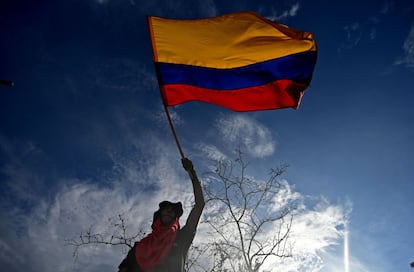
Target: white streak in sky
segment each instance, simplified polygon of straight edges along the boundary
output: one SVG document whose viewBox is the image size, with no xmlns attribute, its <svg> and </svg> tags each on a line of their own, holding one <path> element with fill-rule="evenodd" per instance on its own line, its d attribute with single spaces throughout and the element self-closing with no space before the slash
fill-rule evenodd
<svg viewBox="0 0 414 272">
<path fill-rule="evenodd" d="M 349 250 L 348 233 L 348 229 L 346 224 L 345 223 L 344 238 L 344 270 L 345 272 L 349 272 Z"/>
</svg>

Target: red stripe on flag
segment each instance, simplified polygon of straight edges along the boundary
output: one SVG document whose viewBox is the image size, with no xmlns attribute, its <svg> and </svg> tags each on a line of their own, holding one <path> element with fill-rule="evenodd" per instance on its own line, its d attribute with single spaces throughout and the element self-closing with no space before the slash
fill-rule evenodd
<svg viewBox="0 0 414 272">
<path fill-rule="evenodd" d="M 303 93 L 307 86 L 306 84 L 296 83 L 290 80 L 278 80 L 265 85 L 234 90 L 219 90 L 207 89 L 193 86 L 178 84 L 169 84 L 161 87 L 161 91 L 164 99 L 164 103 L 168 106 L 172 106 L 191 101 L 200 101 L 214 104 L 236 111 L 244 112 L 244 111 L 267 110 L 292 107 L 296 109 L 299 106 Z"/>
</svg>

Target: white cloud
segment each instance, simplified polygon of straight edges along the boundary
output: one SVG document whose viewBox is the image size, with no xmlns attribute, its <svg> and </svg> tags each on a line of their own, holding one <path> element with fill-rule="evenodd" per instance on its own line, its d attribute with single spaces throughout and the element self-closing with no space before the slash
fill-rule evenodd
<svg viewBox="0 0 414 272">
<path fill-rule="evenodd" d="M 81 231 L 85 231 L 92 227 L 93 231 L 111 237 L 115 228 L 109 219 L 115 220 L 116 214 L 122 214 L 128 219 L 127 226 L 131 235 L 141 230 L 148 232 L 153 213 L 157 208 L 158 202 L 162 199 L 176 199 L 185 200 L 188 208 L 190 196 L 185 187 L 181 186 L 177 191 L 165 188 L 154 194 L 142 192 L 132 196 L 126 196 L 125 188 L 105 189 L 82 182 L 61 190 L 52 202 L 42 201 L 31 214 L 25 216 L 25 220 L 20 222 L 27 228 L 27 233 L 22 237 L 16 237 L 12 240 L 1 241 L 0 254 L 0 262 L 5 263 L 13 252 L 20 252 L 25 258 L 13 260 L 13 264 L 17 267 L 24 267 L 30 264 L 32 271 L 70 271 L 82 267 L 80 271 L 96 271 L 98 264 L 107 268 L 101 271 L 114 271 L 124 256 L 125 248 L 105 246 L 87 246 L 80 249 L 77 261 L 72 258 L 74 248 L 70 246 L 64 246 L 64 239 L 78 237 Z"/>
<path fill-rule="evenodd" d="M 171 150 L 174 146 L 164 149 L 162 140 L 153 135 L 144 135 L 146 141 L 130 132 L 125 131 L 125 136 L 121 140 L 129 141 L 136 151 L 123 154 L 110 153 L 116 175 L 110 176 L 109 187 L 86 180 L 60 178 L 56 183 L 63 184 L 53 198 L 40 197 L 30 213 L 17 210 L 10 212 L 7 216 L 18 216 L 20 226 L 26 231 L 21 235 L 16 235 L 14 231 L 7 229 L 14 235 L 3 236 L 0 240 L 0 263 L 7 265 L 8 271 L 19 271 L 20 267 L 30 267 L 29 271 L 114 271 L 126 252 L 119 247 L 101 246 L 84 247 L 80 250 L 78 259 L 75 263 L 72 257 L 73 248 L 65 245 L 64 238 L 72 238 L 91 227 L 96 231 L 110 236 L 115 229 L 113 225 L 118 214 L 123 214 L 128 219 L 127 224 L 129 232 L 148 231 L 152 215 L 160 201 L 166 199 L 183 202 L 185 209 L 184 220 L 192 205 L 193 197 L 188 178 L 176 163 L 176 150 Z M 319 252 L 329 252 L 329 247 L 337 243 L 341 233 L 335 227 L 343 222 L 344 210 L 338 205 L 333 205 L 319 199 L 319 204 L 312 208 L 302 206 L 302 211 L 294 217 L 294 225 L 291 238 L 295 240 L 294 257 L 282 260 L 271 260 L 265 268 L 269 271 L 282 271 L 271 267 L 284 267 L 283 271 L 299 271 L 298 267 L 306 271 L 319 271 L 324 261 Z M 218 127 L 222 128 L 222 136 L 229 141 L 235 141 L 240 137 L 251 137 L 260 142 L 271 138 L 268 131 L 253 119 L 232 115 L 231 117 L 221 118 Z M 270 205 L 275 207 L 287 202 L 304 200 L 304 196 L 297 192 L 284 180 L 285 187 Z M 204 242 L 210 234 L 206 224 L 201 224 L 194 245 Z M 227 155 L 213 146 L 205 145 L 201 147 L 211 153 L 211 159 Z M 205 215 L 214 211 L 215 206 L 207 206 Z M 24 258 L 17 256 L 10 258 L 13 252 L 20 252 Z M 269 228 L 268 232 L 263 234 L 271 236 L 273 229 Z M 248 131 L 247 136 L 240 136 L 244 130 Z M 144 189 L 150 185 L 155 186 L 150 190 Z"/>
<path fill-rule="evenodd" d="M 215 146 L 213 145 L 203 143 L 199 143 L 201 144 L 198 144 L 198 149 L 210 159 L 216 161 L 224 160 L 228 159 L 227 155 L 226 155 Z"/>
<path fill-rule="evenodd" d="M 8 221 L 0 221 L 0 262 L 7 271 L 19 271 L 23 267 L 30 271 L 114 271 L 126 252 L 119 247 L 101 246 L 93 246 L 85 247 L 80 250 L 77 262 L 72 258 L 73 247 L 65 246 L 65 238 L 77 237 L 81 231 L 87 231 L 91 226 L 94 231 L 110 236 L 116 228 L 114 226 L 118 214 L 123 214 L 127 220 L 128 229 L 132 234 L 141 229 L 145 231 L 149 230 L 153 212 L 158 208 L 158 203 L 163 200 L 182 201 L 185 209 L 184 217 L 189 212 L 193 199 L 189 179 L 177 162 L 177 153 L 166 146 L 162 139 L 154 135 L 142 135 L 145 139 L 136 136 L 130 131 L 125 130 L 119 141 L 129 141 L 132 151 L 124 153 L 111 152 L 109 156 L 113 161 L 113 173 L 102 177 L 96 182 L 61 177 L 53 182 L 59 186 L 54 196 L 49 195 L 53 191 L 30 198 L 30 209 L 20 208 L 0 209 L 0 216 Z M 8 178 L 4 181 L 13 185 L 16 180 L 22 180 L 18 190 L 14 190 L 12 194 L 24 201 L 30 197 L 30 183 L 27 177 L 36 176 L 40 183 L 49 177 L 39 175 L 36 170 L 26 166 L 27 160 L 22 160 L 22 153 L 18 151 L 10 144 L 3 140 L 1 144 L 1 151 L 7 150 L 8 163 L 6 169 L 2 167 L 2 174 Z M 5 205 L 3 198 L 0 205 Z"/>
<path fill-rule="evenodd" d="M 325 249 L 329 246 L 335 244 L 342 233 L 337 228 L 345 223 L 345 212 L 342 207 L 329 204 L 330 203 L 320 202 L 314 209 L 297 215 L 295 217 L 292 232 L 292 239 L 296 241 L 297 244 L 300 244 L 299 248 L 295 251 L 298 253 L 305 252 L 313 254 L 317 254 L 317 250 Z"/>
<path fill-rule="evenodd" d="M 319 199 L 315 207 L 302 207 L 301 211 L 294 216 L 292 226 L 290 237 L 290 241 L 292 244 L 292 258 L 274 259 L 266 264 L 264 271 L 270 271 L 274 272 L 285 271 L 320 271 L 326 268 L 329 260 L 326 255 L 327 253 L 331 256 L 338 258 L 342 258 L 342 256 L 338 257 L 334 252 L 331 252 L 333 247 L 342 241 L 343 232 L 339 229 L 346 221 L 347 209 L 345 205 L 336 205 L 328 203 L 323 199 Z M 306 202 L 306 198 L 301 194 L 300 199 Z M 337 270 L 326 270 L 329 271 L 339 271 Z"/>
<path fill-rule="evenodd" d="M 239 147 L 245 152 L 254 157 L 265 157 L 273 154 L 275 150 L 275 142 L 272 137 L 270 130 L 259 122 L 243 114 L 230 114 L 218 119 L 215 126 L 217 129 L 222 141 L 228 146 Z"/>
<path fill-rule="evenodd" d="M 299 11 L 300 7 L 299 3 L 295 3 L 297 4 L 294 4 L 288 9 L 281 12 L 278 11 L 273 8 L 272 9 L 272 13 L 270 16 L 266 16 L 269 20 L 276 21 L 282 21 L 290 17 L 292 17 L 296 16 L 298 11 Z"/>
<path fill-rule="evenodd" d="M 10 272 L 19 271 L 20 267 L 30 267 L 34 271 L 114 271 L 126 252 L 119 247 L 93 246 L 82 248 L 77 263 L 72 257 L 73 248 L 65 245 L 64 238 L 71 238 L 92 226 L 95 231 L 111 235 L 114 230 L 113 223 L 119 213 L 127 217 L 128 228 L 132 233 L 141 229 L 147 232 L 154 211 L 161 200 L 182 201 L 185 209 L 184 220 L 192 205 L 193 197 L 188 178 L 177 161 L 177 150 L 173 143 L 166 145 L 163 138 L 150 131 L 137 132 L 130 128 L 128 121 L 120 114 L 117 122 L 121 132 L 117 142 L 128 143 L 128 150 L 124 152 L 120 149 L 109 147 L 109 156 L 112 160 L 113 172 L 94 183 L 92 181 L 61 177 L 55 182 L 61 185 L 54 196 L 37 196 L 30 211 L 14 209 L 4 215 L 15 220 L 6 223 L 14 225 L 12 230 L 9 226 L 1 226 L 5 230 L 0 238 L 0 263 L 5 264 Z M 327 264 L 323 254 L 330 253 L 330 247 L 340 242 L 340 231 L 335 228 L 343 221 L 344 210 L 338 205 L 333 205 L 323 200 L 318 200 L 319 205 L 312 207 L 301 206 L 302 210 L 294 219 L 292 238 L 297 241 L 294 245 L 295 257 L 282 260 L 270 260 L 267 267 L 269 271 L 314 271 L 318 271 Z M 232 114 L 218 119 L 214 132 L 226 148 L 219 148 L 206 142 L 197 145 L 211 159 L 228 158 L 230 153 L 228 147 L 240 145 L 250 156 L 262 157 L 273 154 L 275 144 L 270 132 L 263 124 L 243 114 Z M 28 181 L 26 177 L 35 177 L 40 184 L 44 178 L 26 165 L 20 154 L 42 156 L 46 155 L 33 144 L 23 144 L 21 148 L 16 148 L 4 140 L 0 142 L 2 150 L 6 150 L 9 158 L 8 169 L 15 170 L 2 173 L 7 175 L 10 183 L 17 179 Z M 306 198 L 295 190 L 287 181 L 283 181 L 284 187 L 271 203 L 270 208 L 292 201 L 301 201 Z M 209 237 L 209 230 L 206 224 L 201 224 L 194 244 L 200 243 Z M 16 191 L 24 200 L 31 187 L 24 187 L 22 182 L 22 191 Z M 207 206 L 205 215 L 213 211 L 215 207 Z M 24 258 L 9 256 L 18 251 Z M 283 267 L 283 270 L 269 270 L 273 267 Z M 271 229 L 262 235 L 272 235 Z"/>
<path fill-rule="evenodd" d="M 321 198 L 311 200 L 313 206 L 306 204 L 309 199 L 295 190 L 286 181 L 282 181 L 282 189 L 274 198 L 276 201 L 269 203 L 269 212 L 275 211 L 288 202 L 300 202 L 299 209 L 294 215 L 290 237 L 287 244 L 288 249 L 291 245 L 293 256 L 285 258 L 269 257 L 260 271 L 276 272 L 289 271 L 293 272 L 300 271 L 320 271 L 328 267 L 332 267 L 331 257 L 342 261 L 343 256 L 341 252 L 336 252 L 332 248 L 342 242 L 343 232 L 343 226 L 346 222 L 347 215 L 349 212 L 347 203 L 343 204 L 332 204 Z M 199 227 L 198 235 L 194 243 L 198 247 L 208 240 L 211 241 L 217 241 L 221 239 L 206 223 Z M 214 202 L 209 202 L 204 211 L 204 217 L 214 216 L 218 214 L 221 216 L 227 213 L 227 209 Z M 257 238 L 263 241 L 270 241 L 278 231 L 281 223 L 278 221 L 267 227 Z M 229 223 L 219 227 L 222 232 L 231 231 L 232 225 Z M 211 259 L 202 259 L 201 262 L 204 268 L 209 267 Z M 326 271 L 340 271 L 344 268 L 342 264 L 342 269 L 336 270 L 323 270 Z M 281 199 L 282 203 L 277 202 Z"/>
<path fill-rule="evenodd" d="M 286 180 L 281 180 L 280 182 L 281 186 L 279 189 L 278 193 L 273 200 L 269 208 L 273 209 L 270 211 L 274 211 L 276 210 L 284 207 L 288 205 L 293 202 L 294 202 L 303 198 L 298 192 L 295 192 L 293 186 L 289 184 Z"/>
<path fill-rule="evenodd" d="M 148 231 L 152 215 L 161 200 L 182 201 L 185 209 L 184 220 L 192 205 L 193 197 L 188 178 L 178 162 L 176 148 L 172 143 L 166 145 L 162 137 L 150 131 L 139 131 L 139 136 L 129 125 L 129 121 L 119 114 L 117 123 L 121 132 L 118 137 L 118 143 L 128 143 L 126 151 L 110 146 L 108 155 L 112 162 L 112 173 L 101 177 L 103 182 L 60 177 L 54 182 L 61 185 L 54 196 L 38 195 L 31 211 L 17 210 L 9 211 L 6 216 L 18 219 L 8 223 L 15 224 L 13 229 L 8 226 L 2 226 L 10 235 L 0 237 L 0 263 L 5 264 L 10 272 L 19 271 L 20 267 L 30 267 L 29 271 L 114 271 L 126 252 L 119 247 L 101 246 L 84 247 L 80 250 L 78 261 L 74 262 L 72 256 L 73 248 L 65 245 L 64 238 L 71 238 L 93 226 L 94 231 L 110 235 L 114 232 L 113 223 L 119 213 L 127 217 L 128 230 L 135 232 L 141 229 Z M 295 216 L 292 237 L 296 241 L 294 249 L 295 257 L 282 260 L 271 260 L 268 267 L 269 271 L 273 267 L 284 267 L 283 271 L 301 271 L 295 268 L 302 268 L 306 271 L 319 271 L 324 262 L 320 252 L 329 252 L 330 246 L 337 244 L 341 234 L 335 227 L 342 222 L 344 212 L 339 205 L 332 205 L 320 199 L 315 207 L 302 207 L 301 213 Z M 222 149 L 210 144 L 202 143 L 197 146 L 211 159 L 228 158 L 228 147 L 240 145 L 251 156 L 262 157 L 274 154 L 275 144 L 270 131 L 261 123 L 243 114 L 232 114 L 218 119 L 214 129 L 215 135 L 226 148 Z M 30 143 L 18 151 L 9 143 L 2 141 L 2 150 L 7 150 L 9 159 L 8 169 L 16 169 L 6 173 L 11 184 L 16 178 L 24 180 L 19 174 L 19 169 L 24 171 L 26 177 L 36 176 L 40 183 L 45 178 L 26 166 L 21 154 L 46 155 Z M 283 181 L 284 187 L 270 205 L 270 210 L 291 201 L 303 201 L 305 197 L 293 189 L 287 181 Z M 200 243 L 209 237 L 209 230 L 206 224 L 201 224 L 194 244 Z M 14 252 L 20 252 L 24 258 L 17 257 L 8 257 Z M 207 206 L 205 215 L 215 210 L 215 206 Z M 271 237 L 273 229 L 269 228 L 268 232 L 263 234 Z M 16 229 L 22 229 L 17 234 Z"/>
<path fill-rule="evenodd" d="M 38 204 L 34 207 L 33 211 L 28 214 L 23 211 L 14 211 L 21 214 L 10 213 L 9 216 L 13 216 L 18 215 L 20 219 L 18 225 L 13 225 L 16 229 L 22 226 L 27 230 L 21 235 L 17 236 L 13 231 L 8 231 L 13 235 L 3 236 L 3 243 L 9 247 L 9 251 L 24 257 L 13 261 L 12 265 L 7 263 L 9 259 L 1 258 L 0 263 L 9 265 L 7 271 L 18 271 L 24 266 L 29 271 L 76 271 L 79 266 L 83 267 L 88 265 L 89 261 L 94 260 L 94 263 L 98 263 L 110 265 L 114 265 L 120 257 L 115 248 L 101 248 L 98 256 L 95 248 L 91 247 L 81 251 L 82 253 L 78 263 L 75 263 L 72 254 L 73 248 L 64 246 L 64 239 L 75 235 L 91 225 L 95 225 L 98 229 L 102 229 L 106 222 L 103 222 L 109 207 L 117 202 L 117 198 L 114 198 L 116 191 L 112 192 L 106 191 L 95 190 L 94 186 L 89 186 L 85 184 L 77 184 L 76 186 L 64 189 L 50 202 L 45 199 L 40 200 Z M 100 221 L 101 225 L 96 223 Z M 107 223 L 105 227 L 109 227 Z"/>
</svg>

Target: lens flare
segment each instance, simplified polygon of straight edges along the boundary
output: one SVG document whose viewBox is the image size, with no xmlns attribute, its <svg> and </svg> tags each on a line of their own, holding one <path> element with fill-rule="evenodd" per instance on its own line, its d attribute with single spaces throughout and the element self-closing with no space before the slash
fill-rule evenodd
<svg viewBox="0 0 414 272">
<path fill-rule="evenodd" d="M 349 272 L 349 252 L 348 235 L 348 229 L 346 225 L 345 224 L 344 235 L 344 270 L 345 272 Z"/>
</svg>

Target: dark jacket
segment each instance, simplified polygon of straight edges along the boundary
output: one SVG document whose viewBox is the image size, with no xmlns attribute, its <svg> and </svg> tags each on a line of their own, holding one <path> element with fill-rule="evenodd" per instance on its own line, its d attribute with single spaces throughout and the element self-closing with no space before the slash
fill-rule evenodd
<svg viewBox="0 0 414 272">
<path fill-rule="evenodd" d="M 187 225 L 178 231 L 177 237 L 172 247 L 167 255 L 163 261 L 159 265 L 154 268 L 154 272 L 183 272 L 184 270 L 187 254 L 195 235 L 195 231 L 191 230 L 191 228 Z"/>
<path fill-rule="evenodd" d="M 186 260 L 187 254 L 195 235 L 195 231 L 191 229 L 191 227 L 186 225 L 178 231 L 176 239 L 170 251 L 165 258 L 159 265 L 154 268 L 153 272 L 183 272 Z M 128 253 L 127 257 L 125 258 L 119 266 L 120 271 L 131 272 L 142 272 L 142 271 L 136 261 L 135 254 L 135 245 Z M 126 270 L 121 270 L 123 268 Z"/>
</svg>

